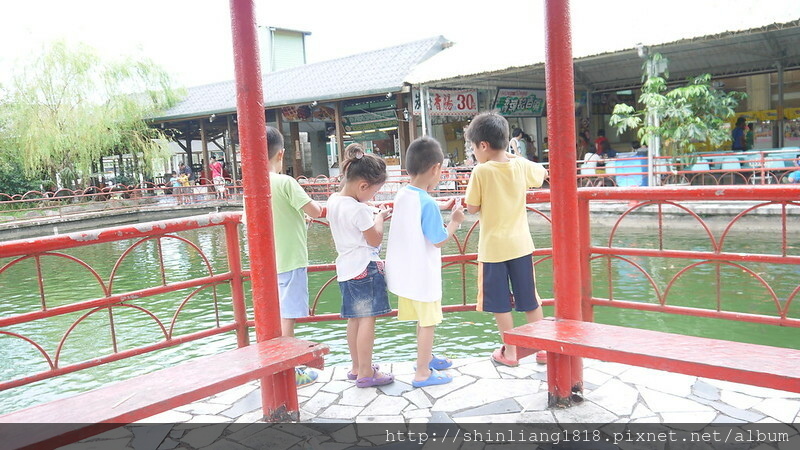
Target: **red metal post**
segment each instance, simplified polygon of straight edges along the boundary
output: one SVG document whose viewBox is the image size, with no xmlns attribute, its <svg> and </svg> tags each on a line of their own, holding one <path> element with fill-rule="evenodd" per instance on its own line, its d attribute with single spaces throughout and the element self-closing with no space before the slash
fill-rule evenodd
<svg viewBox="0 0 800 450">
<path fill-rule="evenodd" d="M 226 246 L 229 269 L 232 275 L 231 283 L 232 303 L 234 315 L 234 319 L 236 324 L 237 342 L 238 347 L 243 347 L 249 345 L 250 341 L 245 302 L 244 295 L 242 266 L 241 261 L 241 251 L 239 240 L 238 225 L 234 223 L 225 223 Z"/>
<path fill-rule="evenodd" d="M 252 293 L 256 333 L 256 337 L 259 342 L 280 336 L 280 320 L 275 253 L 267 145 L 262 85 L 254 9 L 254 0 L 230 0 L 236 86 L 238 125 L 242 154 L 244 201 L 247 212 L 247 231 L 250 256 Z M 262 407 L 267 421 L 297 420 L 299 416 L 293 370 L 288 370 L 262 380 Z"/>
<path fill-rule="evenodd" d="M 550 139 L 550 176 L 553 225 L 552 229 L 555 307 L 556 318 L 581 320 L 581 282 L 576 282 L 574 275 L 576 268 L 580 268 L 580 250 L 574 243 L 579 231 L 577 185 L 575 178 L 575 162 L 576 148 L 574 102 L 574 84 L 571 39 L 570 8 L 568 0 L 545 0 L 546 91 L 548 114 L 548 135 Z M 552 358 L 554 363 L 548 370 L 548 380 L 551 406 L 570 406 L 571 400 L 573 365 L 581 365 L 580 359 L 565 356 Z M 580 367 L 575 367 L 575 373 L 580 373 Z"/>
</svg>

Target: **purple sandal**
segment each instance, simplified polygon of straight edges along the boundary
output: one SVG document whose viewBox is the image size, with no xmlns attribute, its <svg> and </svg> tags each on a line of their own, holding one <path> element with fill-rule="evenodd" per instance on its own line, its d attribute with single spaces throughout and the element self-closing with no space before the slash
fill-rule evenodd
<svg viewBox="0 0 800 450">
<path fill-rule="evenodd" d="M 357 380 L 357 375 L 349 371 L 347 374 L 347 379 L 353 381 Z M 372 364 L 371 368 L 372 367 L 374 371 L 378 371 L 379 369 L 379 365 L 377 364 Z"/>
<path fill-rule="evenodd" d="M 375 376 L 379 373 L 378 370 L 374 370 L 372 377 L 368 377 L 358 378 L 356 381 L 356 386 L 359 388 L 363 388 L 380 386 L 389 384 L 394 381 L 394 376 L 391 374 L 385 374 L 381 377 Z"/>
</svg>

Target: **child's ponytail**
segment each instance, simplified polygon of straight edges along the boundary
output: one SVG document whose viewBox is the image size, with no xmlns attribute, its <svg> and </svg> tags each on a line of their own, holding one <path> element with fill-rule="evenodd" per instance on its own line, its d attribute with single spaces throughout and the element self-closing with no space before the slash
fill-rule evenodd
<svg viewBox="0 0 800 450">
<path fill-rule="evenodd" d="M 358 143 L 353 143 L 346 147 L 344 153 L 346 158 L 342 165 L 342 172 L 345 182 L 357 179 L 362 179 L 370 185 L 380 184 L 385 182 L 387 177 L 386 170 L 386 165 L 384 160 L 374 155 L 366 153 L 362 145 Z"/>
</svg>

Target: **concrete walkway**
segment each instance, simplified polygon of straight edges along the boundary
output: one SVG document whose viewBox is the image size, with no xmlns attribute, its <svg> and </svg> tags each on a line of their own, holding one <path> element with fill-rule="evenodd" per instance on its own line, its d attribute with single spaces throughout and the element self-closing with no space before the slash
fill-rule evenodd
<svg viewBox="0 0 800 450">
<path fill-rule="evenodd" d="M 709 424 L 796 424 L 792 425 L 771 425 L 771 430 L 782 430 L 790 441 L 777 444 L 761 444 L 760 449 L 774 448 L 784 450 L 800 448 L 800 394 L 683 375 L 584 358 L 585 402 L 568 409 L 548 409 L 547 403 L 546 366 L 536 364 L 532 357 L 524 359 L 518 368 L 497 366 L 487 357 L 455 360 L 454 367 L 446 371 L 455 378 L 450 384 L 416 389 L 410 385 L 413 375 L 413 362 L 382 363 L 382 368 L 395 373 L 396 381 L 388 386 L 360 389 L 345 378 L 348 367 L 335 366 L 321 372 L 317 382 L 298 391 L 301 407 L 301 422 L 312 423 L 332 422 L 366 424 L 450 424 L 525 423 L 548 424 L 688 424 L 698 430 Z M 310 447 L 275 446 L 261 434 L 269 427 L 254 424 L 261 420 L 259 384 L 254 382 L 206 399 L 150 418 L 137 424 L 168 424 L 144 427 L 134 424 L 64 448 L 72 449 L 115 448 L 192 449 L 197 448 L 226 449 L 271 448 L 314 448 Z M 353 434 L 350 445 L 318 447 L 337 449 L 358 445 L 386 443 L 384 435 L 361 442 Z M 295 429 L 309 430 L 305 427 L 287 426 L 282 432 L 291 435 Z M 489 448 L 472 443 L 447 448 Z"/>
</svg>

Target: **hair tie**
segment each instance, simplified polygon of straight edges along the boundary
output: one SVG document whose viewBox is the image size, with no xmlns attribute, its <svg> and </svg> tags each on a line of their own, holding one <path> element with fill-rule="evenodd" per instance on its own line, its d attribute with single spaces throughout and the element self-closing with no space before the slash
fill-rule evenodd
<svg viewBox="0 0 800 450">
<path fill-rule="evenodd" d="M 364 156 L 364 152 L 360 150 L 356 150 L 355 152 L 354 150 L 354 155 L 355 159 L 362 159 Z"/>
</svg>

